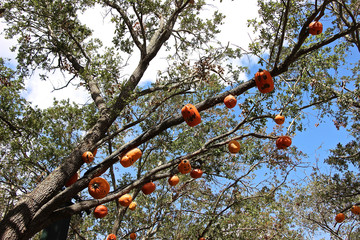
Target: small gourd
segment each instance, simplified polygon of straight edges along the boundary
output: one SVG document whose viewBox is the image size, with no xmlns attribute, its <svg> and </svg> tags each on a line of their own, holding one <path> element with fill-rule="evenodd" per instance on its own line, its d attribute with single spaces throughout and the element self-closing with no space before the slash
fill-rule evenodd
<svg viewBox="0 0 360 240">
<path fill-rule="evenodd" d="M 280 125 L 284 123 L 285 121 L 285 117 L 279 114 L 275 116 L 274 121 L 278 124 Z"/>
<path fill-rule="evenodd" d="M 117 239 L 115 234 L 110 234 L 108 235 L 106 240 L 116 240 Z"/>
<path fill-rule="evenodd" d="M 168 180 L 168 183 L 172 186 L 176 186 L 179 182 L 179 177 L 176 175 L 171 176 Z"/>
<path fill-rule="evenodd" d="M 236 106 L 237 100 L 234 96 L 230 94 L 231 95 L 226 96 L 224 100 L 224 103 L 227 108 L 234 108 Z"/>
<path fill-rule="evenodd" d="M 341 213 L 338 213 L 335 217 L 335 221 L 338 223 L 340 223 L 344 221 L 345 219 L 345 214 Z"/>
<path fill-rule="evenodd" d="M 120 158 L 120 162 L 123 167 L 129 167 L 135 163 L 142 155 L 142 153 L 140 149 L 138 148 L 134 148 L 127 152 Z"/>
<path fill-rule="evenodd" d="M 276 145 L 278 149 L 285 149 L 291 145 L 292 141 L 290 137 L 288 136 L 280 136 L 276 141 Z"/>
<path fill-rule="evenodd" d="M 201 169 L 193 169 L 190 173 L 190 175 L 191 177 L 197 179 L 195 178 L 200 178 L 202 176 L 203 172 Z"/>
<path fill-rule="evenodd" d="M 132 196 L 129 194 L 125 194 L 121 196 L 118 200 L 119 204 L 122 206 L 126 207 L 130 205 L 132 201 Z"/>
<path fill-rule="evenodd" d="M 181 113 L 186 123 L 191 127 L 193 127 L 201 123 L 201 117 L 198 111 L 195 106 L 191 104 L 187 104 L 181 109 Z"/>
<path fill-rule="evenodd" d="M 133 211 L 136 209 L 137 205 L 137 203 L 135 202 L 131 202 L 129 206 L 129 209 Z"/>
<path fill-rule="evenodd" d="M 239 142 L 235 140 L 231 140 L 228 145 L 228 150 L 231 151 L 229 152 L 234 154 L 239 152 L 240 150 L 240 144 Z"/>
<path fill-rule="evenodd" d="M 130 239 L 134 240 L 135 238 L 136 240 L 136 232 L 135 234 L 134 232 L 130 234 Z"/>
<path fill-rule="evenodd" d="M 107 181 L 106 179 L 99 177 L 95 177 L 89 182 L 88 187 L 88 191 L 91 196 L 96 199 L 100 199 L 103 198 L 109 193 L 110 189 L 110 185 Z"/>
<path fill-rule="evenodd" d="M 274 83 L 271 74 L 266 70 L 259 69 L 259 70 L 255 75 L 255 81 L 259 91 L 262 93 L 268 93 L 274 90 Z"/>
<path fill-rule="evenodd" d="M 323 29 L 323 25 L 322 23 L 318 21 L 314 21 L 309 24 L 309 33 L 312 35 L 318 35 L 322 33 Z"/>
<path fill-rule="evenodd" d="M 102 205 L 98 205 L 94 210 L 93 215 L 94 213 L 95 218 L 101 218 L 105 217 L 108 213 L 108 210 L 106 206 Z"/>
<path fill-rule="evenodd" d="M 147 182 L 149 183 L 144 184 L 141 190 L 142 190 L 142 192 L 146 195 L 150 194 L 156 189 L 156 185 L 152 182 Z"/>
<path fill-rule="evenodd" d="M 354 205 L 353 207 L 352 205 L 351 212 L 356 215 L 360 215 L 360 206 L 358 206 Z"/>
<path fill-rule="evenodd" d="M 88 151 L 87 151 L 83 153 L 82 156 L 82 160 L 86 163 L 90 163 L 94 160 L 94 156 L 92 152 Z"/>
<path fill-rule="evenodd" d="M 189 160 L 185 159 L 183 161 L 182 159 L 178 166 L 178 169 L 180 173 L 185 174 L 189 173 L 191 170 L 191 165 Z"/>
</svg>

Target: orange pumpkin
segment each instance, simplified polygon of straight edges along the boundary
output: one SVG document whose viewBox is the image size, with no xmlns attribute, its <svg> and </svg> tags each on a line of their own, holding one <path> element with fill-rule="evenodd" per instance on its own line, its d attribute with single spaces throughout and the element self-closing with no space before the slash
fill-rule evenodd
<svg viewBox="0 0 360 240">
<path fill-rule="evenodd" d="M 200 240 L 207 240 L 203 237 L 202 237 L 200 238 L 198 239 Z"/>
<path fill-rule="evenodd" d="M 106 179 L 99 177 L 95 177 L 89 182 L 88 187 L 88 191 L 91 196 L 96 199 L 100 199 L 105 197 L 109 192 L 110 190 L 110 186 Z"/>
<path fill-rule="evenodd" d="M 65 184 L 65 187 L 68 187 L 75 183 L 79 178 L 79 175 L 77 171 Z"/>
<path fill-rule="evenodd" d="M 318 21 L 315 21 L 309 24 L 309 33 L 312 35 L 317 35 L 322 33 L 323 29 L 323 25 L 322 23 Z"/>
<path fill-rule="evenodd" d="M 120 205 L 125 207 L 129 206 L 132 201 L 132 196 L 129 194 L 125 194 L 121 196 L 118 200 L 118 201 L 120 204 Z"/>
<path fill-rule="evenodd" d="M 106 240 L 116 240 L 117 239 L 115 234 L 110 234 L 108 235 Z"/>
<path fill-rule="evenodd" d="M 352 205 L 351 212 L 356 215 L 360 215 L 360 207 L 355 205 L 353 207 Z"/>
<path fill-rule="evenodd" d="M 131 233 L 130 235 L 130 239 L 132 239 L 132 240 L 136 239 L 136 233 Z"/>
<path fill-rule="evenodd" d="M 141 190 L 142 190 L 142 192 L 146 195 L 150 194 L 155 190 L 156 186 L 153 182 L 149 182 L 145 184 L 144 184 Z"/>
<path fill-rule="evenodd" d="M 276 141 L 276 145 L 278 149 L 285 149 L 291 145 L 292 141 L 290 137 L 288 136 L 280 136 Z"/>
<path fill-rule="evenodd" d="M 234 96 L 230 94 L 231 95 L 226 96 L 224 100 L 224 104 L 225 104 L 227 108 L 232 108 L 236 106 L 237 100 Z"/>
<path fill-rule="evenodd" d="M 342 213 L 338 213 L 335 217 L 335 221 L 338 223 L 340 223 L 344 221 L 345 219 L 345 215 Z"/>
<path fill-rule="evenodd" d="M 136 209 L 137 205 L 137 203 L 135 202 L 131 202 L 129 206 L 129 209 L 133 211 Z"/>
<path fill-rule="evenodd" d="M 179 177 L 175 175 L 171 176 L 168 180 L 168 183 L 172 186 L 174 186 L 178 184 L 179 182 Z"/>
<path fill-rule="evenodd" d="M 94 156 L 92 152 L 88 151 L 87 151 L 83 153 L 82 156 L 82 160 L 86 163 L 90 163 L 94 160 Z"/>
<path fill-rule="evenodd" d="M 259 91 L 262 93 L 268 93 L 274 90 L 274 83 L 272 77 L 269 72 L 265 70 L 259 69 L 259 70 L 255 75 L 255 81 Z"/>
<path fill-rule="evenodd" d="M 121 157 L 120 162 L 123 167 L 128 167 L 132 165 L 142 156 L 142 153 L 140 149 L 138 148 L 134 148 L 126 153 L 125 155 Z"/>
<path fill-rule="evenodd" d="M 235 140 L 231 140 L 228 145 L 228 149 L 230 152 L 231 153 L 238 153 L 240 150 L 240 144 L 239 142 Z"/>
<path fill-rule="evenodd" d="M 201 123 L 201 117 L 198 111 L 195 106 L 191 104 L 187 104 L 181 109 L 181 113 L 186 123 L 191 127 L 193 127 Z"/>
<path fill-rule="evenodd" d="M 94 210 L 94 212 L 93 212 L 95 217 L 98 218 L 102 218 L 106 216 L 108 214 L 108 210 L 106 206 L 102 205 L 98 205 Z"/>
<path fill-rule="evenodd" d="M 200 178 L 202 176 L 203 172 L 201 169 L 194 169 L 190 172 L 190 176 L 193 178 Z"/>
<path fill-rule="evenodd" d="M 189 160 L 185 159 L 183 161 L 182 159 L 178 166 L 178 169 L 180 173 L 185 174 L 189 173 L 191 170 L 191 165 Z"/>
<path fill-rule="evenodd" d="M 281 115 L 276 115 L 274 119 L 275 122 L 280 125 L 284 123 L 285 121 L 285 117 Z"/>
</svg>

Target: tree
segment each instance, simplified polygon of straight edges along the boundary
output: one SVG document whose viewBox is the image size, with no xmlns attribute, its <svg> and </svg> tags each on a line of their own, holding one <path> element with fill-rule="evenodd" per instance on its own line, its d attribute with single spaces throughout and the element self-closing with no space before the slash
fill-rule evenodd
<svg viewBox="0 0 360 240">
<path fill-rule="evenodd" d="M 248 238 L 255 229 L 257 236 L 265 238 L 302 239 L 298 231 L 291 228 L 291 214 L 278 203 L 275 196 L 286 183 L 288 174 L 301 163 L 301 152 L 294 146 L 287 150 L 277 150 L 274 142 L 280 134 L 292 135 L 304 129 L 301 120 L 306 117 L 302 110 L 317 106 L 320 115 L 333 114 L 334 98 L 344 103 L 358 94 L 355 80 L 350 78 L 337 79 L 337 70 L 346 64 L 345 56 L 355 47 L 359 48 L 358 3 L 349 0 L 299 1 L 258 1 L 261 19 L 248 22 L 259 34 L 259 38 L 253 41 L 248 51 L 235 47 L 212 44 L 224 16 L 216 11 L 211 19 L 202 19 L 200 14 L 207 1 L 176 0 L 156 1 L 90 1 L 9 0 L 4 2 L 4 17 L 8 24 L 7 37 L 18 37 L 17 58 L 17 75 L 4 66 L 1 70 L 2 79 L 13 79 L 10 86 L 2 85 L 1 91 L 8 94 L 4 102 L 8 110 L 0 112 L 3 128 L 2 159 L 12 159 L 2 163 L 9 173 L 18 173 L 18 182 L 4 174 L 4 183 L 10 191 L 0 200 L 5 205 L 9 195 L 23 188 L 24 194 L 10 199 L 14 205 L 11 210 L 5 209 L 0 226 L 2 239 L 28 239 L 52 222 L 89 210 L 100 204 L 114 201 L 129 191 L 144 204 L 133 218 L 125 219 L 127 209 L 111 203 L 112 214 L 117 215 L 111 232 L 125 237 L 132 231 L 140 231 L 147 237 L 172 233 L 174 238 L 191 238 L 203 236 Z M 70 82 L 77 78 L 88 91 L 93 101 L 84 107 L 67 102 L 57 102 L 49 109 L 42 110 L 31 108 L 19 94 L 22 79 L 39 68 L 52 72 L 55 68 L 71 75 Z M 91 38 L 91 29 L 79 20 L 80 13 L 95 6 L 106 10 L 115 25 L 113 46 L 103 49 L 101 40 Z M 262 94 L 252 89 L 257 86 L 253 77 L 246 82 L 239 78 L 239 74 L 251 70 L 243 66 L 232 66 L 231 61 L 246 55 L 256 55 L 264 69 L 268 69 L 277 86 L 271 94 Z M 202 168 L 206 172 L 202 185 L 186 176 L 182 177 L 182 184 L 172 192 L 162 180 L 178 172 L 176 165 L 183 159 L 189 159 L 194 167 Z M 84 192 L 91 179 L 110 168 L 112 191 L 100 200 L 93 199 Z M 158 75 L 155 82 L 141 87 L 139 82 L 162 48 L 169 50 L 169 67 Z M 118 162 L 120 156 L 136 146 L 142 150 L 143 156 L 136 164 L 135 174 L 116 175 L 113 165 Z M 195 103 L 203 122 L 194 128 L 185 125 L 179 110 L 188 102 Z M 83 152 L 98 149 L 105 157 L 90 168 L 80 159 Z M 333 20 L 321 36 L 309 36 L 309 23 L 320 20 L 327 23 L 328 18 Z M 238 114 L 227 109 L 221 104 L 228 93 L 237 96 L 242 112 Z M 141 187 L 151 180 L 159 186 L 155 198 L 143 196 L 140 192 Z M 242 149 L 236 157 L 229 155 L 225 146 L 233 139 L 241 140 Z M 272 129 L 274 115 L 279 112 L 287 116 L 289 127 L 276 126 Z M 87 170 L 80 179 L 70 187 L 64 188 L 64 183 L 79 170 Z M 138 64 L 130 71 L 125 58 L 139 51 Z M 270 177 L 257 182 L 253 180 L 258 169 L 266 169 Z M 234 230 L 234 224 L 243 216 L 244 210 L 248 210 L 247 217 Z M 94 232 L 106 235 L 111 229 L 94 227 Z M 195 51 L 200 57 L 195 62 L 188 59 Z M 79 237 L 78 227 L 73 224 L 74 238 Z M 223 189 L 214 191 L 210 189 L 215 182 Z M 62 205 L 73 199 L 78 199 L 69 206 Z M 95 220 L 87 217 L 86 227 Z M 255 218 L 262 209 L 265 216 Z M 193 223 L 184 231 L 184 223 Z M 198 189 L 199 193 L 191 193 L 189 189 Z M 98 224 L 110 224 L 108 219 Z M 165 231 L 160 231 L 158 226 L 165 226 Z M 149 211 L 156 217 L 150 219 Z"/>
</svg>

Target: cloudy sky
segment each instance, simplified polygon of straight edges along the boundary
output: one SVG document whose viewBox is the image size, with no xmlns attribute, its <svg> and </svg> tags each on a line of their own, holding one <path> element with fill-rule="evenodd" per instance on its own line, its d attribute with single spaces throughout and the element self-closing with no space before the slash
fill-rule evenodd
<svg viewBox="0 0 360 240">
<path fill-rule="evenodd" d="M 246 27 L 247 19 L 255 18 L 257 15 L 257 10 L 256 1 L 247 1 L 245 8 L 243 1 L 236 1 L 224 0 L 220 5 L 220 1 L 208 0 L 208 5 L 203 13 L 210 16 L 214 10 L 218 10 L 226 15 L 225 24 L 221 25 L 222 32 L 218 38 L 225 44 L 229 42 L 245 48 L 247 48 L 249 42 L 252 35 L 252 30 Z M 35 105 L 41 108 L 45 108 L 51 106 L 54 98 L 59 100 L 70 98 L 71 100 L 81 104 L 87 101 L 91 101 L 83 88 L 79 88 L 70 85 L 66 89 L 59 91 L 53 91 L 54 88 L 63 86 L 70 77 L 64 76 L 59 72 L 51 73 L 50 81 L 41 81 L 39 77 L 40 71 L 36 71 L 31 78 L 26 81 L 26 92 L 24 92 L 24 96 Z M 87 11 L 80 19 L 85 22 L 94 30 L 94 36 L 103 40 L 105 46 L 111 44 L 113 30 L 113 26 L 110 22 L 108 17 L 104 19 L 105 11 L 95 8 Z M 16 66 L 15 53 L 10 52 L 9 48 L 17 43 L 15 39 L 4 39 L 3 33 L 0 37 L 0 56 L 11 59 L 11 65 Z M 166 55 L 161 56 L 161 52 L 156 58 L 157 62 L 152 62 L 143 79 L 145 80 L 155 79 L 156 73 L 159 67 L 166 65 L 161 63 L 161 59 Z M 0 23 L 1 31 L 5 26 L 3 19 Z M 129 68 L 129 74 L 133 69 Z M 132 60 L 136 61 L 135 56 Z"/>
</svg>

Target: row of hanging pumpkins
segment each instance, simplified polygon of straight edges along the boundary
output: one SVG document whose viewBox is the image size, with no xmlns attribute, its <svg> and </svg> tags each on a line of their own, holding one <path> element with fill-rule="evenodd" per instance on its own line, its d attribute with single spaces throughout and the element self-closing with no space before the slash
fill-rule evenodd
<svg viewBox="0 0 360 240">
<path fill-rule="evenodd" d="M 318 21 L 313 21 L 309 26 L 309 33 L 313 35 L 317 35 L 321 33 L 323 31 L 323 27 L 322 23 Z M 345 220 L 346 216 L 344 213 L 340 212 L 335 216 L 335 220 L 337 223 L 341 223 Z M 350 210 L 354 215 L 360 215 L 360 206 L 354 205 L 353 205 Z"/>
<path fill-rule="evenodd" d="M 88 185 L 88 191 L 91 196 L 96 199 L 104 198 L 110 192 L 110 185 L 106 179 L 99 177 L 102 173 L 91 180 Z M 266 70 L 259 69 L 259 70 L 255 75 L 255 80 L 258 90 L 262 93 L 268 93 L 274 90 L 274 83 L 271 74 Z M 187 104 L 181 109 L 181 113 L 186 123 L 191 127 L 193 127 L 201 123 L 201 117 L 195 106 L 191 104 Z M 119 157 L 121 165 L 126 168 L 134 164 L 142 155 L 141 149 L 134 148 Z M 185 174 L 190 173 L 191 178 L 200 178 L 204 172 L 200 169 L 192 169 L 190 162 L 186 159 L 182 159 L 178 166 L 179 173 Z M 133 203 L 131 194 L 124 194 L 117 200 L 121 206 L 127 207 L 131 210 L 135 210 L 137 205 L 135 201 Z M 280 136 L 276 141 L 276 145 L 278 149 L 284 149 L 290 146 L 292 142 L 290 136 Z M 318 20 L 309 24 L 309 33 L 316 36 L 322 32 L 322 25 Z M 108 212 L 107 206 L 99 205 L 94 210 L 94 216 L 97 218 L 102 218 L 106 216 Z M 240 152 L 240 143 L 235 140 L 231 140 L 228 144 L 228 148 L 229 152 L 234 154 Z M 227 108 L 232 108 L 236 106 L 237 101 L 235 97 L 230 94 L 224 98 L 224 103 Z M 146 195 L 150 194 L 156 189 L 156 185 L 151 181 L 145 184 L 144 184 L 141 190 Z M 83 153 L 82 160 L 86 163 L 90 163 L 93 161 L 96 154 L 96 150 L 93 152 L 88 151 Z M 65 186 L 69 187 L 79 179 L 79 174 L 75 173 L 66 183 Z M 172 175 L 168 180 L 169 185 L 174 186 L 179 183 L 179 177 L 176 175 Z M 278 124 L 283 124 L 285 120 L 285 117 L 281 115 L 276 115 L 274 121 Z M 337 222 L 341 222 L 345 219 L 345 215 L 343 213 L 339 213 L 335 218 Z M 354 205 L 350 210 L 355 214 L 360 214 L 360 207 Z M 107 240 L 116 240 L 116 235 L 112 234 L 108 234 Z M 136 239 L 136 233 L 130 233 L 130 239 Z M 198 240 L 205 240 L 205 238 L 201 238 Z"/>
<path fill-rule="evenodd" d="M 337 223 L 341 223 L 345 220 L 346 216 L 343 212 L 339 213 L 335 216 L 335 220 Z M 360 206 L 354 205 L 353 205 L 350 210 L 354 215 L 360 215 Z"/>
</svg>

